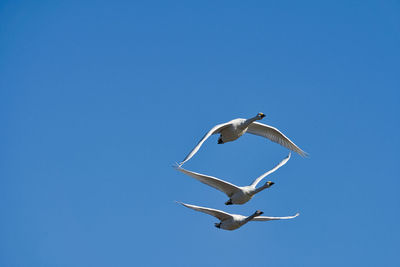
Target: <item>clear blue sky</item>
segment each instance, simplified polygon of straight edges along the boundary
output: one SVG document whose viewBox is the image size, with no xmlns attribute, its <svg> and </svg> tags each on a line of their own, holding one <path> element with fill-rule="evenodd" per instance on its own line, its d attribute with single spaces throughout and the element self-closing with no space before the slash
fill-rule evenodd
<svg viewBox="0 0 400 267">
<path fill-rule="evenodd" d="M 0 9 L 0 266 L 252 266 L 399 266 L 400 214 L 399 144 L 400 62 L 400 5 L 398 1 L 203 1 L 194 3 L 190 1 L 1 1 Z M 174 170 L 171 165 L 183 158 L 213 125 L 239 117 L 250 117 L 261 111 L 267 115 L 262 122 L 278 127 L 312 156 L 306 160 L 294 154 L 287 165 L 269 177 L 276 184 L 243 206 L 225 206 L 226 196 Z M 286 156 L 288 150 L 259 137 L 248 135 L 232 143 L 217 145 L 217 136 L 210 138 L 195 157 L 185 165 L 187 169 L 216 176 L 240 185 L 246 185 Z M 233 232 L 220 230 L 214 227 L 215 218 L 177 205 L 176 200 L 247 215 L 259 209 L 271 216 L 285 216 L 300 212 L 300 217 L 290 221 L 253 222 Z"/>
</svg>

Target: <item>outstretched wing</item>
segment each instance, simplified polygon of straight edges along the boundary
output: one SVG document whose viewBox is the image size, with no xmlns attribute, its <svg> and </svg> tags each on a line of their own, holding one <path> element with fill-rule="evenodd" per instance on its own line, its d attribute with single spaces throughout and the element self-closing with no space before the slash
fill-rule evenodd
<svg viewBox="0 0 400 267">
<path fill-rule="evenodd" d="M 272 141 L 281 145 L 299 154 L 303 157 L 307 156 L 307 153 L 302 150 L 296 145 L 287 137 L 276 128 L 275 128 L 271 126 L 256 122 L 252 122 L 249 126 L 247 132 L 253 134 L 268 138 Z"/>
<path fill-rule="evenodd" d="M 287 163 L 287 162 L 290 158 L 291 157 L 291 153 L 289 153 L 289 155 L 279 163 L 272 169 L 268 171 L 254 180 L 254 181 L 251 185 L 251 186 L 256 187 L 259 182 L 264 178 L 270 174 L 274 172 Z"/>
<path fill-rule="evenodd" d="M 299 214 L 298 212 L 297 214 L 293 216 L 281 217 L 272 217 L 262 216 L 258 216 L 252 219 L 252 221 L 266 221 L 275 220 L 288 219 L 292 219 L 298 216 Z"/>
<path fill-rule="evenodd" d="M 179 166 L 174 167 L 180 171 L 194 178 L 203 183 L 215 188 L 216 189 L 224 193 L 230 197 L 235 191 L 240 190 L 240 188 L 228 182 L 222 180 L 215 177 L 209 176 L 202 174 L 183 169 Z"/>
<path fill-rule="evenodd" d="M 203 207 L 187 204 L 180 202 L 176 202 L 181 204 L 184 206 L 195 210 L 198 211 L 211 215 L 217 218 L 222 221 L 223 220 L 227 219 L 232 218 L 232 215 L 228 213 L 219 210 Z"/>
<path fill-rule="evenodd" d="M 203 136 L 203 137 L 194 148 L 185 158 L 180 164 L 179 162 L 179 166 L 181 166 L 190 159 L 194 156 L 194 155 L 199 149 L 202 145 L 211 135 L 219 133 L 222 130 L 230 124 L 229 122 L 227 123 L 225 123 L 214 126 L 208 133 Z"/>
</svg>

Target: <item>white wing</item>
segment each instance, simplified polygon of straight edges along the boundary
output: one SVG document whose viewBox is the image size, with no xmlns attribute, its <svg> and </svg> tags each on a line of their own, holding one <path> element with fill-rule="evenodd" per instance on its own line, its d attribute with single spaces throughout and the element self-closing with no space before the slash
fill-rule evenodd
<svg viewBox="0 0 400 267">
<path fill-rule="evenodd" d="M 228 213 L 219 210 L 203 207 L 187 204 L 180 202 L 176 202 L 181 204 L 184 206 L 195 210 L 198 211 L 211 215 L 217 218 L 222 221 L 223 220 L 227 219 L 232 218 L 232 215 Z"/>
<path fill-rule="evenodd" d="M 184 169 L 177 165 L 176 169 L 194 178 L 203 183 L 215 188 L 216 189 L 224 193 L 230 197 L 231 197 L 233 193 L 241 189 L 238 187 L 228 182 L 222 180 L 215 177 L 209 176 L 202 174 L 190 171 Z"/>
<path fill-rule="evenodd" d="M 281 217 L 272 217 L 262 216 L 258 216 L 252 219 L 252 221 L 265 221 L 276 220 L 287 219 L 291 219 L 296 217 L 300 214 L 298 212 L 297 214 L 293 216 Z"/>
<path fill-rule="evenodd" d="M 222 130 L 231 123 L 229 122 L 227 123 L 225 123 L 214 126 L 208 133 L 203 136 L 203 137 L 194 148 L 185 158 L 180 164 L 179 162 L 179 166 L 181 166 L 191 158 L 192 158 L 202 145 L 211 135 L 219 133 Z"/>
<path fill-rule="evenodd" d="M 307 156 L 307 153 L 302 150 L 296 145 L 287 137 L 277 129 L 271 126 L 256 122 L 254 122 L 249 125 L 247 132 L 253 134 L 268 138 L 272 141 L 281 145 L 299 154 L 303 157 Z"/>
<path fill-rule="evenodd" d="M 251 185 L 251 186 L 256 187 L 259 182 L 264 178 L 270 174 L 274 172 L 287 163 L 287 162 L 290 158 L 291 157 L 291 153 L 289 153 L 289 155 L 278 164 L 272 169 L 268 171 L 254 180 L 254 181 Z"/>
</svg>

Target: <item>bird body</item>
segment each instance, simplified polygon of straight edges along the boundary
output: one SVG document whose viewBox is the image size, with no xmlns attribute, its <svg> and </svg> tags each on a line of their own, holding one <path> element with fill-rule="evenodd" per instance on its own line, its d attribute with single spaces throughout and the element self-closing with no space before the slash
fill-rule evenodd
<svg viewBox="0 0 400 267">
<path fill-rule="evenodd" d="M 232 121 L 228 122 L 228 126 L 221 130 L 220 133 L 219 144 L 233 141 L 237 139 L 246 133 L 248 127 L 245 125 L 246 119 L 237 118 L 239 119 L 230 120 Z"/>
<path fill-rule="evenodd" d="M 242 186 L 244 187 L 239 187 L 240 190 L 235 191 L 230 197 L 230 201 L 229 199 L 226 203 L 227 205 L 232 204 L 244 204 L 250 200 L 251 199 L 252 199 L 255 194 L 256 188 L 251 186 Z"/>
<path fill-rule="evenodd" d="M 222 221 L 219 223 L 219 227 L 217 226 L 218 224 L 216 224 L 217 228 L 219 228 L 226 230 L 234 230 L 239 228 L 249 221 L 251 220 L 246 220 L 248 217 L 241 215 L 235 214 L 231 214 L 232 217 Z M 255 213 L 252 215 L 257 215 L 253 217 L 255 217 L 260 215 L 264 213 L 261 212 L 257 212 L 259 213 Z"/>
</svg>

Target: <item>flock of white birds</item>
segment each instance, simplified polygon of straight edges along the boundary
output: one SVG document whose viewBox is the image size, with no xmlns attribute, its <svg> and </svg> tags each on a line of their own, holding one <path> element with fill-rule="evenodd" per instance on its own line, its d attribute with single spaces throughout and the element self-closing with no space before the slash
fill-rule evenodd
<svg viewBox="0 0 400 267">
<path fill-rule="evenodd" d="M 227 142 L 234 141 L 247 132 L 264 137 L 293 151 L 304 157 L 308 155 L 296 145 L 287 137 L 277 129 L 271 126 L 256 122 L 266 116 L 262 113 L 258 113 L 255 117 L 248 119 L 239 118 L 214 126 L 199 142 L 194 148 L 185 158 L 181 163 L 177 164 L 176 169 L 189 176 L 226 194 L 229 198 L 225 205 L 238 204 L 244 204 L 254 197 L 254 195 L 273 185 L 273 182 L 267 181 L 264 185 L 257 188 L 257 186 L 265 177 L 274 172 L 284 165 L 289 161 L 291 154 L 290 154 L 272 169 L 266 172 L 257 178 L 248 186 L 240 187 L 218 178 L 190 171 L 182 168 L 182 165 L 192 158 L 198 151 L 204 142 L 213 134 L 220 134 L 217 144 L 222 144 Z M 220 223 L 215 223 L 215 227 L 227 230 L 234 230 L 239 228 L 250 221 L 265 221 L 287 219 L 291 219 L 297 217 L 299 213 L 293 216 L 279 217 L 260 216 L 264 213 L 258 210 L 250 216 L 246 216 L 235 214 L 230 214 L 223 211 L 210 208 L 197 206 L 184 203 L 178 202 L 184 206 L 213 216 L 220 220 Z"/>
</svg>

